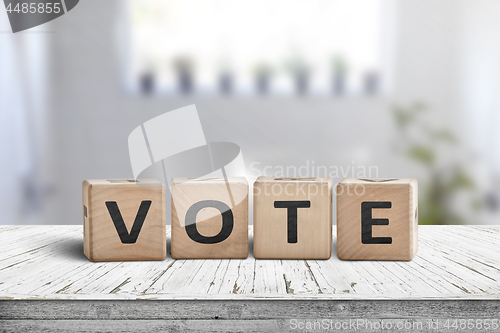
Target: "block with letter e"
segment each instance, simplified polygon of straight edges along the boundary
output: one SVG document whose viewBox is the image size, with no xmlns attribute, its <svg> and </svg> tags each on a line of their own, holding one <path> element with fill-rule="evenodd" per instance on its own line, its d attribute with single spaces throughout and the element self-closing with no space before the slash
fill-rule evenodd
<svg viewBox="0 0 500 333">
<path fill-rule="evenodd" d="M 254 257 L 258 259 L 329 259 L 332 251 L 332 179 L 328 177 L 305 177 L 293 178 L 271 177 L 259 177 L 254 184 Z"/>
<path fill-rule="evenodd" d="M 165 200 L 165 188 L 162 183 L 154 179 L 143 179 L 137 180 L 118 179 L 114 180 L 85 180 L 82 185 L 83 199 L 84 241 L 84 253 L 90 261 L 120 261 L 143 260 L 163 260 L 166 256 L 166 223 Z"/>
<path fill-rule="evenodd" d="M 248 257 L 248 181 L 243 177 L 208 177 L 206 178 L 173 178 L 171 184 L 172 221 L 171 250 L 172 257 L 176 259 L 243 259 Z"/>
<path fill-rule="evenodd" d="M 405 178 L 397 179 L 378 179 L 374 178 L 364 179 L 346 178 L 337 185 L 337 254 L 340 260 L 397 260 L 406 261 L 410 260 L 416 255 L 418 246 L 418 184 L 416 179 Z"/>
</svg>

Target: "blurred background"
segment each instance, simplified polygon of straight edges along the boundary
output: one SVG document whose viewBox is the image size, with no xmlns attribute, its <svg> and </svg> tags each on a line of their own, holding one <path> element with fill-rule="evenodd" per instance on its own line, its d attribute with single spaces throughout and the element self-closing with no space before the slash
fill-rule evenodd
<svg viewBox="0 0 500 333">
<path fill-rule="evenodd" d="M 0 167 L 3 177 L 0 188 L 1 224 L 82 224 L 81 184 L 84 179 L 132 178 L 127 142 L 128 134 L 140 124 L 164 112 L 195 103 L 208 141 L 229 141 L 241 146 L 250 184 L 265 171 L 270 175 L 280 168 L 307 166 L 309 176 L 324 167 L 337 183 L 346 176 L 393 177 L 413 177 L 419 180 L 419 219 L 421 224 L 500 224 L 500 22 L 500 2 L 495 0 L 299 0 L 167 0 L 144 0 L 110 1 L 85 0 L 67 14 L 47 24 L 12 35 L 5 10 L 0 11 Z M 372 173 L 358 176 L 363 167 Z"/>
</svg>

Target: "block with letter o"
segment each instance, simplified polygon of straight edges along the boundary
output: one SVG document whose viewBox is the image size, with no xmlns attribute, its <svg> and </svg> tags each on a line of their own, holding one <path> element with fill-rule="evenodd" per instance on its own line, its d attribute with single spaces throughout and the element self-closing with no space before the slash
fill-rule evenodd
<svg viewBox="0 0 500 333">
<path fill-rule="evenodd" d="M 248 183 L 244 177 L 214 177 L 210 178 L 173 178 L 171 184 L 172 212 L 172 238 L 171 249 L 172 257 L 176 259 L 243 259 L 248 257 Z"/>
</svg>

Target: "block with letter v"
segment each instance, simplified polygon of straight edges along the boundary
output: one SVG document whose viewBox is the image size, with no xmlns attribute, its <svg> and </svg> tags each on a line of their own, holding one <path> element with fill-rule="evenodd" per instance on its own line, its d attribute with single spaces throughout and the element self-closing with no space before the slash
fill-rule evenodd
<svg viewBox="0 0 500 333">
<path fill-rule="evenodd" d="M 83 182 L 84 232 L 84 254 L 92 261 L 117 261 L 140 260 L 163 260 L 166 256 L 166 240 L 165 187 L 161 182 L 151 179 L 137 180 L 87 180 Z"/>
</svg>

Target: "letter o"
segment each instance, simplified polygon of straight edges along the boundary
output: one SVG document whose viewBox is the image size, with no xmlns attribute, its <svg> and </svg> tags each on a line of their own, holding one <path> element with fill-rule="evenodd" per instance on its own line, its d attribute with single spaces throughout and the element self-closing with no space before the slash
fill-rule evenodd
<svg viewBox="0 0 500 333">
<path fill-rule="evenodd" d="M 220 201 L 212 200 L 205 200 L 193 204 L 188 210 L 185 219 L 185 229 L 187 234 L 193 241 L 204 244 L 215 244 L 223 241 L 229 237 L 232 232 L 234 223 L 233 213 L 228 205 Z M 196 217 L 200 210 L 209 207 L 218 209 L 221 213 L 222 217 L 222 226 L 221 230 L 217 235 L 209 237 L 204 236 L 199 233 L 196 226 Z"/>
</svg>

